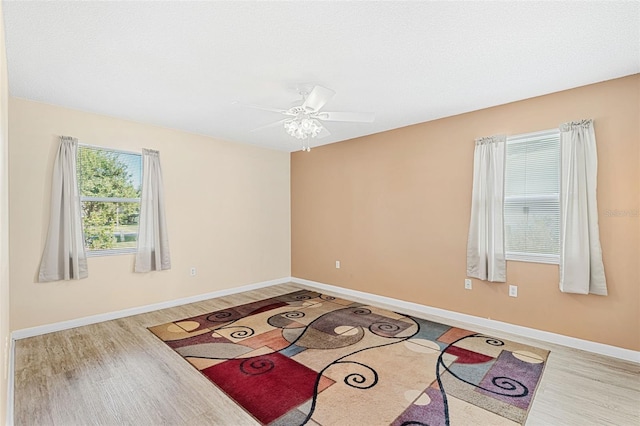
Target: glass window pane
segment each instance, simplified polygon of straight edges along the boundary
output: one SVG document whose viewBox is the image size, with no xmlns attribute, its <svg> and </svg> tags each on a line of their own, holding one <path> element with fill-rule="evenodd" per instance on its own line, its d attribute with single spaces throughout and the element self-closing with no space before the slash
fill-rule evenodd
<svg viewBox="0 0 640 426">
<path fill-rule="evenodd" d="M 505 201 L 504 214 L 506 252 L 533 253 L 559 255 L 559 201 L 555 200 L 529 200 L 525 203 Z"/>
<path fill-rule="evenodd" d="M 84 230 L 85 245 L 88 250 L 105 250 L 116 249 L 135 248 L 137 243 L 138 231 L 139 203 L 122 203 L 87 201 L 82 202 L 82 211 Z"/>
<path fill-rule="evenodd" d="M 140 198 L 142 173 L 142 156 L 138 154 L 119 152 L 83 146 L 80 146 L 78 152 L 78 177 L 81 197 Z"/>
</svg>

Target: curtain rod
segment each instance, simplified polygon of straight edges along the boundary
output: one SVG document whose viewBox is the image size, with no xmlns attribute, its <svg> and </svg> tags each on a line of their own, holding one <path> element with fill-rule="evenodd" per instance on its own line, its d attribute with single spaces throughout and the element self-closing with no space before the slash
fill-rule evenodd
<svg viewBox="0 0 640 426">
<path fill-rule="evenodd" d="M 517 140 L 533 138 L 540 137 L 547 135 L 557 134 L 561 133 L 559 128 L 554 128 L 552 129 L 543 130 L 522 134 L 518 134 L 511 136 L 507 135 L 507 140 Z"/>
<path fill-rule="evenodd" d="M 507 141 L 517 141 L 522 140 L 549 135 L 557 133 L 561 133 L 559 127 L 550 129 L 521 134 L 510 135 L 506 134 L 498 134 L 490 136 L 485 137 L 481 137 L 474 139 L 474 144 L 478 140 L 502 136 L 506 136 Z"/>
</svg>

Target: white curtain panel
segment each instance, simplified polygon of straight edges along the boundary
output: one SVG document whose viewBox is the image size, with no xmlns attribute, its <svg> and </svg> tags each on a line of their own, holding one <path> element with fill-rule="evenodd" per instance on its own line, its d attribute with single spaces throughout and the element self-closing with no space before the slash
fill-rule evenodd
<svg viewBox="0 0 640 426">
<path fill-rule="evenodd" d="M 506 282 L 506 271 L 503 206 L 504 202 L 504 179 L 506 136 L 502 135 L 477 139 L 474 154 L 474 169 L 472 203 L 467 250 L 467 276 L 494 282 Z"/>
<path fill-rule="evenodd" d="M 596 196 L 597 178 L 597 151 L 593 120 L 585 120 L 566 123 L 560 126 L 561 136 L 561 170 L 560 203 L 561 219 L 560 224 L 561 236 L 560 259 L 560 291 L 570 293 L 607 295 L 607 290 L 599 236 L 598 215 Z"/>
<path fill-rule="evenodd" d="M 165 214 L 162 173 L 160 164 L 159 151 L 143 149 L 143 170 L 142 189 L 139 222 L 139 231 L 135 264 L 135 272 L 147 272 L 155 270 L 166 270 L 171 268 L 170 256 Z"/>
<path fill-rule="evenodd" d="M 88 273 L 81 218 L 81 205 L 76 170 L 78 141 L 74 138 L 60 136 L 60 143 L 56 159 L 54 164 L 51 193 L 51 206 L 48 233 L 42 257 L 38 278 L 38 282 L 79 279 L 86 278 Z"/>
</svg>

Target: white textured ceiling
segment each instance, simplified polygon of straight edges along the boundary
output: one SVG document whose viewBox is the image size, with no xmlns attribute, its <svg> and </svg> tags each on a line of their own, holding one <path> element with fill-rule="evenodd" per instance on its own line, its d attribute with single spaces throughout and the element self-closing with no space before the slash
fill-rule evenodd
<svg viewBox="0 0 640 426">
<path fill-rule="evenodd" d="M 311 146 L 339 141 L 640 72 L 640 2 L 628 2 L 413 2 L 341 2 L 337 1 L 255 2 L 32 2 L 4 1 L 10 95 L 17 97 L 208 135 L 213 137 L 290 151 L 298 150 L 301 145 L 280 127 L 254 132 L 248 131 L 281 118 L 277 113 L 239 108 L 234 101 L 288 108 L 298 97 L 296 86 L 322 84 L 338 93 L 323 110 L 375 112 L 375 123 L 325 123 L 332 136 L 311 142 Z"/>
</svg>

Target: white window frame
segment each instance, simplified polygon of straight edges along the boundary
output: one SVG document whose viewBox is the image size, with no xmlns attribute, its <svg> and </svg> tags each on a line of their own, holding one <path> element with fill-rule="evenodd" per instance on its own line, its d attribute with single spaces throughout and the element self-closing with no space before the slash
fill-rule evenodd
<svg viewBox="0 0 640 426">
<path fill-rule="evenodd" d="M 511 252 L 507 251 L 505 246 L 505 259 L 508 261 L 514 261 L 549 264 L 560 264 L 560 256 L 552 254 L 517 252 Z M 560 132 L 558 128 L 541 131 L 507 137 L 507 148 L 509 144 L 521 143 L 555 135 L 560 139 Z M 529 196 L 529 200 L 536 201 L 548 200 L 555 198 L 559 201 L 559 191 L 557 196 L 549 195 L 543 195 L 533 198 Z M 508 197 L 504 196 L 504 205 L 506 205 L 507 199 L 513 200 L 525 197 Z M 507 157 L 505 154 L 505 180 L 506 178 L 506 165 Z M 558 169 L 560 169 L 560 163 L 558 163 Z M 506 237 L 506 229 L 505 231 L 505 239 Z M 559 144 L 557 149 L 560 149 Z"/>
<path fill-rule="evenodd" d="M 112 249 L 91 250 L 85 246 L 85 250 L 87 257 L 94 257 L 118 255 L 132 254 L 136 254 L 136 247 Z M 80 196 L 80 203 L 87 201 L 92 202 L 113 202 L 120 203 L 129 202 L 133 203 L 135 202 L 140 203 L 141 199 L 139 198 L 127 198 L 93 197 L 88 197 Z M 119 153 L 142 156 L 142 153 L 131 151 L 122 150 L 105 147 L 79 143 L 79 148 L 86 148 Z M 83 243 L 85 239 L 84 236 L 84 217 L 82 221 Z M 76 162 L 79 168 L 79 161 Z"/>
</svg>

